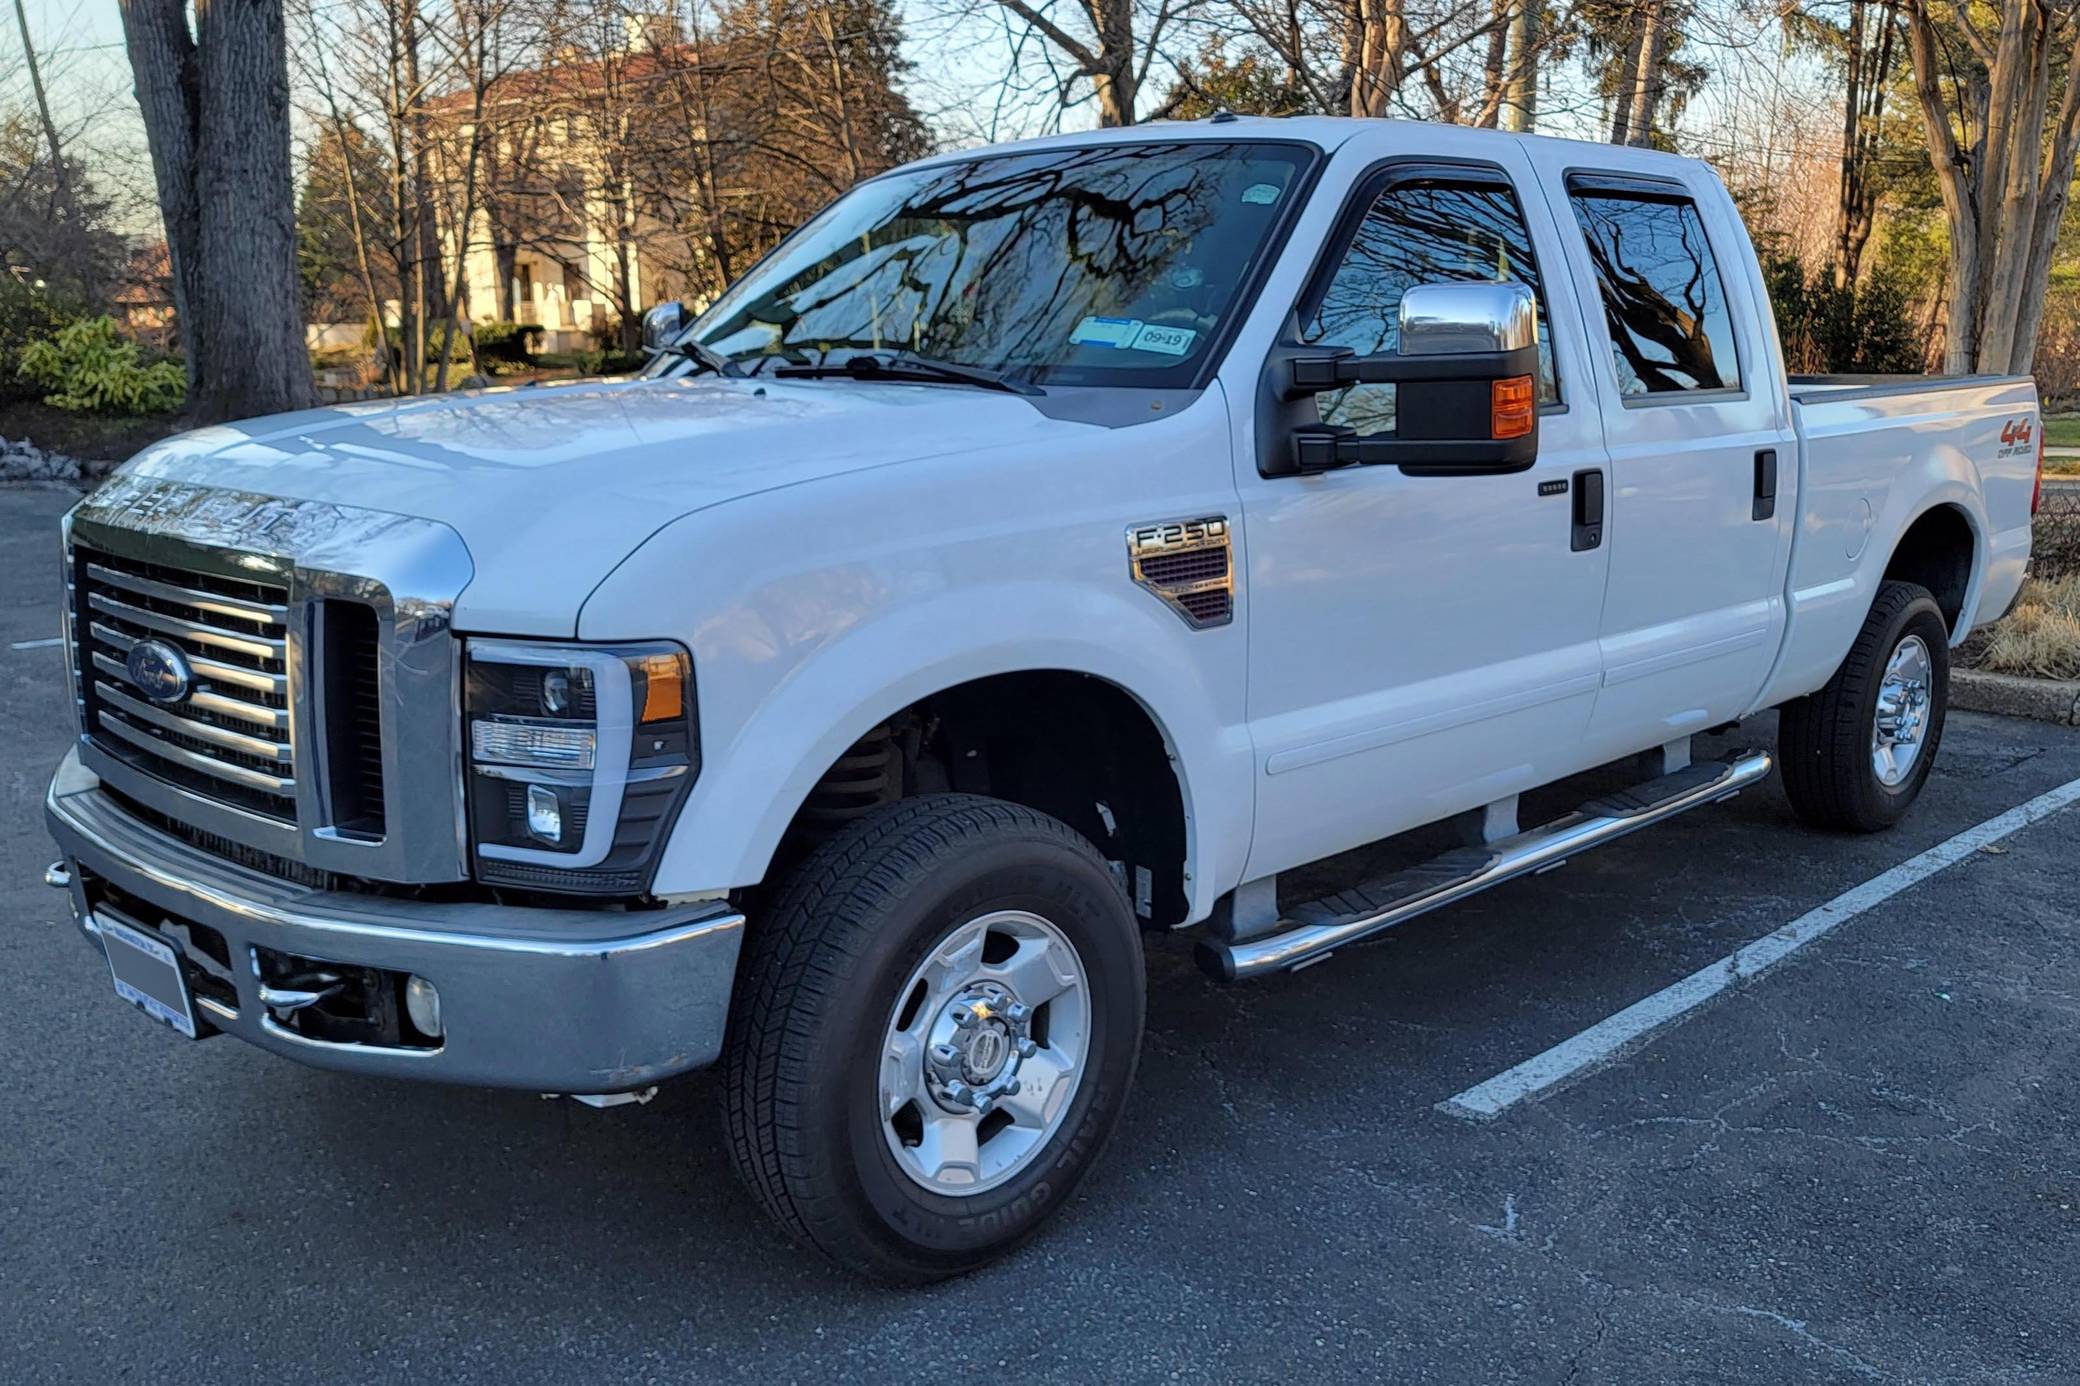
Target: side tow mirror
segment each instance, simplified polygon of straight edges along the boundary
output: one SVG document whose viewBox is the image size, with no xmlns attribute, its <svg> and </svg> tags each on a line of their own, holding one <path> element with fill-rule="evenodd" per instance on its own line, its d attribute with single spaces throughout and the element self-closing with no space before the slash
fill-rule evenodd
<svg viewBox="0 0 2080 1386">
<path fill-rule="evenodd" d="M 1536 461 L 1538 427 L 1536 302 L 1529 288 L 1513 281 L 1421 284 L 1404 292 L 1399 315 L 1399 351 L 1366 356 L 1343 351 L 1293 353 L 1287 360 L 1286 399 L 1296 400 L 1358 384 L 1394 384 L 1397 388 L 1393 435 L 1361 438 L 1352 428 L 1314 425 L 1294 431 L 1292 469 L 1307 474 L 1354 464 L 1398 465 L 1411 474 L 1505 473 L 1527 469 Z"/>
<path fill-rule="evenodd" d="M 678 338 L 692 320 L 682 302 L 668 301 L 654 306 L 644 314 L 642 322 L 642 344 L 645 351 L 655 353 L 663 350 Z"/>
</svg>

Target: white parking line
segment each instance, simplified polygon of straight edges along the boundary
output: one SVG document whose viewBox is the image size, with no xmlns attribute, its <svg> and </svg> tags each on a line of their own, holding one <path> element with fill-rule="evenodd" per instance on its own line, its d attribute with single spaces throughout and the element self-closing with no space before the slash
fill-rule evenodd
<svg viewBox="0 0 2080 1386">
<path fill-rule="evenodd" d="M 1491 1120 L 1516 1103 L 1538 1095 L 1629 1048 L 1723 992 L 1754 977 L 1835 928 L 1978 851 L 2080 801 L 2080 780 L 2073 780 L 1967 830 L 1844 893 L 1773 932 L 1514 1067 L 1436 1105 L 1448 1115 L 1476 1121 Z"/>
<path fill-rule="evenodd" d="M 62 636 L 49 638 L 12 642 L 9 648 L 16 651 L 21 651 L 54 647 L 63 644 Z"/>
</svg>

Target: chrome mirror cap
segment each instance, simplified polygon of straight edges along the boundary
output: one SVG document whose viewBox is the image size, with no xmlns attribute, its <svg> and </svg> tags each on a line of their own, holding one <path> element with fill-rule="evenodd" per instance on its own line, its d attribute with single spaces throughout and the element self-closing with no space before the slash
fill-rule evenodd
<svg viewBox="0 0 2080 1386">
<path fill-rule="evenodd" d="M 1412 286 L 1403 294 L 1399 319 L 1399 351 L 1406 355 L 1428 355 L 1507 352 L 1537 345 L 1536 300 L 1528 287 L 1518 282 L 1486 282 L 1435 283 Z"/>
<path fill-rule="evenodd" d="M 680 301 L 667 301 L 650 308 L 643 316 L 642 344 L 645 350 L 652 352 L 663 350 L 679 337 L 690 322 L 690 317 Z"/>
</svg>

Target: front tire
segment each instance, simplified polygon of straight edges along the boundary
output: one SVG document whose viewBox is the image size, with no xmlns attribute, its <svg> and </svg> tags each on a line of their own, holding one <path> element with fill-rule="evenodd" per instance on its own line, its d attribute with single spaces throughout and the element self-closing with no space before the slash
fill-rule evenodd
<svg viewBox="0 0 2080 1386">
<path fill-rule="evenodd" d="M 789 1233 L 847 1268 L 890 1283 L 918 1283 L 968 1271 L 1012 1249 L 1065 1203 L 1117 1123 L 1136 1065 L 1146 1002 L 1140 931 L 1107 864 L 1085 839 L 1057 820 L 1018 805 L 967 795 L 930 795 L 885 806 L 818 849 L 790 874 L 770 917 L 758 922 L 739 971 L 723 1074 L 726 1125 L 738 1174 Z"/>
<path fill-rule="evenodd" d="M 1949 672 L 1948 625 L 1930 592 L 1914 583 L 1884 582 L 1850 654 L 1824 688 L 1781 709 L 1778 740 L 1785 788 L 1793 807 L 1805 821 L 1819 827 L 1867 833 L 1893 828 L 1918 796 L 1934 762 L 1946 720 Z"/>
</svg>

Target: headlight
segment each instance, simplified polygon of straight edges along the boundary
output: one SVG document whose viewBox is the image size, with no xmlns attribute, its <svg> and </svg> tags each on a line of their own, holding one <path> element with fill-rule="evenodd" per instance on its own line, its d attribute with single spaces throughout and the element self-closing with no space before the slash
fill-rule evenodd
<svg viewBox="0 0 2080 1386">
<path fill-rule="evenodd" d="M 699 765 L 691 666 L 686 650 L 675 644 L 580 646 L 504 640 L 468 642 L 464 707 L 470 759 L 469 798 L 477 877 L 485 883 L 572 893 L 627 896 L 647 890 L 659 848 Z"/>
</svg>

